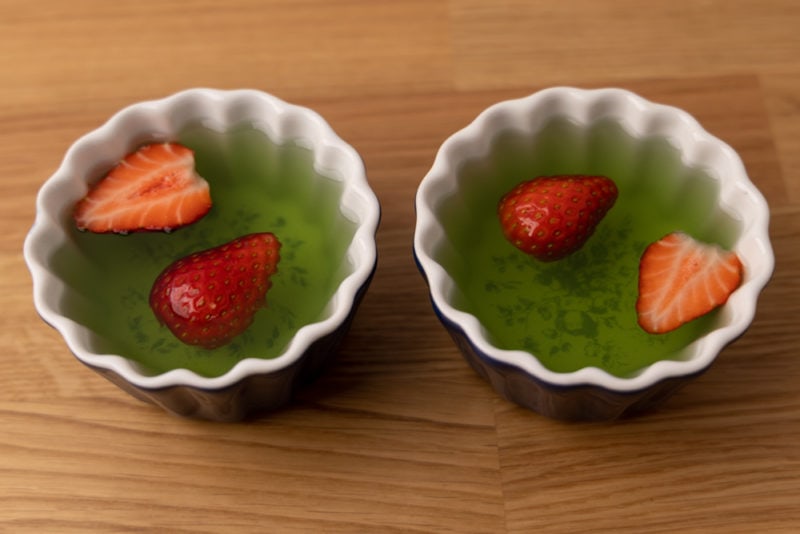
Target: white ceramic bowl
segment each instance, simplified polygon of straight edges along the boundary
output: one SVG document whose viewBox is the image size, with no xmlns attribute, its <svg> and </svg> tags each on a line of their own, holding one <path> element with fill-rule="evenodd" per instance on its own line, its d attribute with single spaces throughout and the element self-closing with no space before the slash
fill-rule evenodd
<svg viewBox="0 0 800 534">
<path fill-rule="evenodd" d="M 650 102 L 621 88 L 589 90 L 561 87 L 541 91 L 524 98 L 497 103 L 482 112 L 473 122 L 444 141 L 428 174 L 423 178 L 416 196 L 417 223 L 414 238 L 414 251 L 418 266 L 428 285 L 434 309 L 472 367 L 504 397 L 544 415 L 567 420 L 608 420 L 648 410 L 666 399 L 675 389 L 706 370 L 724 347 L 745 332 L 754 317 L 757 298 L 773 272 L 774 259 L 768 234 L 769 209 L 762 195 L 750 181 L 740 158 L 731 147 L 705 131 L 696 120 L 682 110 Z M 686 212 L 690 222 L 707 240 L 718 241 L 738 254 L 746 268 L 743 282 L 691 343 L 669 357 L 625 374 L 609 373 L 596 364 L 565 371 L 555 371 L 544 365 L 540 356 L 521 347 L 500 348 L 481 319 L 482 305 L 464 296 L 466 289 L 454 273 L 481 253 L 459 234 L 458 224 L 494 211 L 500 196 L 514 184 L 539 174 L 606 174 L 620 185 L 620 200 L 632 190 L 659 189 L 665 211 Z M 632 224 L 649 224 L 659 210 L 636 214 Z M 573 315 L 593 321 L 592 310 L 577 310 Z M 635 277 L 638 264 L 624 267 Z M 524 322 L 524 318 L 511 314 L 507 320 Z M 586 246 L 603 247 L 590 239 Z M 569 270 L 574 263 L 565 262 L 563 269 Z"/>
<path fill-rule="evenodd" d="M 76 358 L 137 398 L 156 404 L 175 414 L 214 420 L 236 420 L 285 405 L 298 386 L 319 373 L 342 339 L 372 278 L 377 261 L 375 235 L 381 214 L 378 201 L 368 184 L 362 160 L 353 148 L 341 140 L 318 113 L 255 90 L 217 90 L 200 88 L 183 91 L 163 99 L 138 103 L 119 111 L 102 126 L 77 140 L 68 150 L 58 171 L 43 184 L 38 196 L 36 218 L 24 244 L 24 256 L 33 278 L 34 304 L 41 317 L 60 332 Z M 325 239 L 340 240 L 329 260 L 314 266 L 331 287 L 312 319 L 290 325 L 288 339 L 262 359 L 264 324 L 254 323 L 255 340 L 227 370 L 209 373 L 183 368 L 152 370 L 140 357 L 149 350 L 133 343 L 125 355 L 108 350 L 119 333 L 156 319 L 146 313 L 121 320 L 110 311 L 107 321 L 96 319 L 105 313 L 106 299 L 132 299 L 141 310 L 149 292 L 146 280 L 118 295 L 109 278 L 116 274 L 97 267 L 98 250 L 124 257 L 137 242 L 143 251 L 152 249 L 154 274 L 185 253 L 215 245 L 253 231 L 274 231 L 281 238 L 281 229 L 262 225 L 270 205 L 268 195 L 286 194 L 293 171 L 309 183 L 297 188 L 307 209 L 328 234 Z M 225 196 L 229 190 L 245 191 L 217 204 L 195 229 L 183 228 L 168 235 L 101 236 L 77 232 L 70 214 L 76 201 L 84 196 L 90 184 L 123 157 L 148 141 L 188 140 L 200 167 L 207 147 L 220 159 L 205 168 L 213 195 Z M 301 282 L 314 284 L 314 276 L 285 258 L 300 250 L 299 239 L 283 244 L 281 263 L 268 297 L 268 308 L 285 309 L 275 317 L 293 317 L 292 302 L 280 302 L 279 276 L 309 276 Z M 79 274 L 83 267 L 96 269 L 95 280 L 110 290 L 100 292 L 89 286 L 94 282 Z M 173 345 L 171 341 L 152 342 L 152 328 L 137 334 L 157 350 Z M 244 154 L 256 161 L 253 173 L 230 170 L 240 164 Z M 232 137 L 243 130 L 249 137 L 234 149 Z M 214 175 L 220 169 L 231 171 L 225 181 Z M 288 217 L 274 219 L 280 224 L 293 225 Z M 193 360 L 204 363 L 202 353 Z"/>
</svg>

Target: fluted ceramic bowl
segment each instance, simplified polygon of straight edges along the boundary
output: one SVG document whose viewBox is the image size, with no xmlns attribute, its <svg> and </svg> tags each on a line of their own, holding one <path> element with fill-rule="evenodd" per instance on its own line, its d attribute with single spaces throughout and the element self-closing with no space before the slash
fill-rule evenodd
<svg viewBox="0 0 800 534">
<path fill-rule="evenodd" d="M 651 409 L 711 365 L 720 352 L 751 325 L 758 296 L 772 274 L 774 259 L 768 235 L 769 210 L 765 200 L 747 176 L 743 163 L 731 147 L 708 133 L 685 111 L 651 102 L 620 88 L 589 90 L 562 87 L 547 89 L 520 99 L 496 103 L 444 142 L 417 191 L 414 251 L 418 266 L 428 285 L 434 309 L 470 365 L 505 398 L 550 417 L 567 420 L 610 420 Z M 744 280 L 721 308 L 668 334 L 650 335 L 637 326 L 636 303 L 639 258 L 648 244 L 673 231 L 683 231 L 698 239 L 735 251 L 744 265 Z M 620 193 L 616 203 L 581 250 L 559 262 L 540 263 L 520 252 L 504 239 L 496 215 L 498 200 L 517 183 L 540 175 L 601 174 L 615 180 Z"/>
<path fill-rule="evenodd" d="M 175 414 L 213 420 L 237 420 L 284 406 L 299 386 L 319 374 L 345 334 L 374 273 L 377 259 L 375 237 L 380 215 L 379 202 L 369 186 L 361 158 L 317 113 L 256 90 L 217 90 L 201 88 L 187 90 L 159 100 L 138 103 L 121 110 L 100 127 L 77 140 L 67 152 L 59 169 L 44 183 L 38 195 L 36 219 L 25 241 L 24 256 L 32 275 L 35 307 L 45 322 L 57 329 L 76 358 L 132 395 Z M 281 258 L 267 298 L 267 308 L 259 310 L 250 328 L 226 346 L 212 350 L 186 346 L 160 325 L 147 304 L 150 288 L 161 269 L 182 256 L 227 242 L 243 234 L 270 231 L 282 241 Z M 169 233 L 141 232 L 127 235 L 80 233 L 72 220 L 72 209 L 89 187 L 123 157 L 145 143 L 176 140 L 194 150 L 197 172 L 209 182 L 214 207 L 199 221 Z"/>
</svg>

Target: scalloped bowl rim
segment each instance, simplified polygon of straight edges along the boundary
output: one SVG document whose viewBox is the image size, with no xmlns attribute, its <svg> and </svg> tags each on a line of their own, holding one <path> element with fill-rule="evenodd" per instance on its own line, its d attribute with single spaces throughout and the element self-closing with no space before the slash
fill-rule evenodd
<svg viewBox="0 0 800 534">
<path fill-rule="evenodd" d="M 187 386 L 205 390 L 218 390 L 232 385 L 251 375 L 271 373 L 288 367 L 301 358 L 314 341 L 336 330 L 349 316 L 358 292 L 370 279 L 377 261 L 375 236 L 380 218 L 380 203 L 368 183 L 363 161 L 355 149 L 339 137 L 321 115 L 311 109 L 286 102 L 271 94 L 255 89 L 229 89 L 194 88 L 180 91 L 163 98 L 143 101 L 129 105 L 113 114 L 104 124 L 82 136 L 69 147 L 59 168 L 42 186 L 37 196 L 35 220 L 25 240 L 23 254 L 32 276 L 34 305 L 41 318 L 60 333 L 74 356 L 89 366 L 115 372 L 129 383 L 144 389 L 161 389 L 176 386 Z M 183 367 L 154 375 L 141 374 L 134 362 L 120 355 L 95 353 L 88 348 L 89 329 L 58 312 L 58 301 L 67 286 L 48 269 L 48 254 L 67 242 L 67 231 L 53 214 L 52 207 L 64 205 L 57 198 L 60 188 L 80 179 L 77 161 L 94 150 L 122 141 L 130 151 L 134 140 L 132 133 L 123 129 L 131 121 L 156 119 L 165 119 L 165 123 L 153 126 L 153 136 L 169 137 L 191 120 L 207 120 L 215 129 L 231 127 L 246 120 L 278 142 L 289 140 L 309 145 L 313 152 L 315 168 L 325 175 L 327 169 L 319 169 L 322 150 L 335 150 L 348 167 L 339 179 L 343 185 L 340 207 L 356 213 L 360 219 L 345 256 L 351 262 L 352 270 L 341 282 L 328 304 L 329 313 L 324 319 L 300 327 L 281 355 L 268 359 L 250 357 L 237 362 L 227 373 L 207 378 Z M 179 106 L 200 107 L 209 113 L 207 118 L 188 114 L 181 119 Z M 256 115 L 241 116 L 244 111 L 273 113 L 278 124 L 260 122 Z M 291 138 L 284 139 L 270 129 L 282 127 L 294 132 Z"/>
<path fill-rule="evenodd" d="M 774 257 L 768 233 L 769 209 L 765 199 L 750 180 L 739 156 L 729 145 L 709 133 L 688 113 L 676 107 L 652 102 L 628 90 L 619 88 L 584 89 L 573 87 L 551 87 L 524 97 L 495 103 L 482 111 L 472 122 L 446 139 L 438 151 L 432 166 L 419 185 L 415 201 L 417 220 L 413 245 L 417 263 L 427 282 L 432 302 L 439 314 L 462 331 L 483 358 L 520 369 L 537 379 L 557 387 L 597 386 L 607 390 L 628 393 L 640 391 L 669 378 L 697 375 L 711 365 L 721 350 L 744 332 L 753 320 L 758 296 L 771 277 L 774 267 Z M 685 164 L 700 165 L 704 161 L 723 161 L 731 172 L 720 184 L 720 205 L 729 211 L 747 203 L 751 217 L 741 221 L 743 227 L 734 249 L 739 251 L 746 269 L 744 281 L 723 306 L 731 316 L 728 323 L 699 338 L 687 348 L 688 359 L 658 361 L 629 377 L 619 377 L 592 365 L 572 372 L 553 372 L 527 351 L 500 349 L 489 342 L 479 321 L 473 314 L 455 309 L 446 296 L 455 283 L 443 267 L 430 254 L 445 237 L 431 207 L 443 192 L 454 191 L 456 169 L 452 161 L 486 154 L 499 125 L 533 134 L 544 120 L 556 116 L 567 117 L 583 126 L 600 117 L 614 119 L 633 137 L 651 134 L 667 138 L 679 148 Z M 742 254 L 741 247 L 746 247 L 748 254 Z"/>
</svg>

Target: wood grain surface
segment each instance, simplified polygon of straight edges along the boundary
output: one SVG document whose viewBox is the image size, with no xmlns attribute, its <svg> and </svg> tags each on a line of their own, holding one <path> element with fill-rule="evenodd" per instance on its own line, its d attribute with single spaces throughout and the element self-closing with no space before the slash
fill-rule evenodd
<svg viewBox="0 0 800 534">
<path fill-rule="evenodd" d="M 433 0 L 254 0 L 206 1 L 0 0 L 0 363 L 0 532 L 488 532 L 712 532 L 727 533 L 800 532 L 800 50 L 800 4 L 794 0 L 527 1 Z M 724 351 L 710 371 L 678 393 L 659 410 L 631 420 L 602 424 L 560 424 L 503 401 L 466 365 L 434 315 L 411 255 L 414 192 L 441 142 L 490 103 L 553 85 L 622 86 L 653 100 L 683 107 L 740 152 L 751 177 L 770 202 L 777 268 L 749 332 Z M 72 142 L 127 104 L 195 86 L 258 88 L 318 110 L 362 155 L 383 208 L 377 275 L 331 371 L 309 387 L 285 410 L 239 425 L 182 420 L 135 400 L 75 361 L 58 334 L 39 319 L 32 305 L 30 278 L 22 257 L 22 242 L 33 220 L 35 195 Z"/>
</svg>

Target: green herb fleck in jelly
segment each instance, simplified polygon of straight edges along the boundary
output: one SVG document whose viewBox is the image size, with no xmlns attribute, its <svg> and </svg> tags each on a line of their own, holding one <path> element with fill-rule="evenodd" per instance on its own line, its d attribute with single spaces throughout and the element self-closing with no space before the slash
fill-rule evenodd
<svg viewBox="0 0 800 534">
<path fill-rule="evenodd" d="M 64 279 L 86 299 L 68 299 L 75 316 L 98 334 L 92 342 L 96 351 L 124 355 L 155 374 L 182 367 L 206 376 L 218 376 L 230 370 L 239 360 L 251 357 L 270 358 L 278 356 L 302 325 L 322 319 L 327 303 L 344 276 L 340 268 L 356 227 L 337 212 L 342 184 L 315 172 L 309 150 L 292 144 L 278 146 L 249 125 L 244 124 L 225 135 L 194 124 L 184 129 L 178 140 L 195 151 L 197 171 L 211 184 L 213 207 L 203 220 L 170 233 L 139 233 L 122 236 L 73 232 L 78 253 L 66 248 L 59 252 L 58 264 L 62 266 Z M 281 260 L 267 296 L 267 305 L 258 312 L 250 328 L 230 344 L 211 351 L 181 343 L 159 324 L 149 307 L 149 291 L 158 274 L 176 259 L 256 231 L 272 231 L 282 240 Z"/>
<path fill-rule="evenodd" d="M 493 146 L 488 158 L 468 162 L 459 170 L 460 195 L 443 201 L 443 224 L 452 246 L 442 250 L 440 260 L 461 288 L 454 305 L 476 316 L 488 331 L 491 341 L 501 349 L 529 351 L 552 371 L 567 372 L 594 365 L 618 376 L 629 376 L 657 360 L 675 358 L 715 320 L 712 313 L 661 337 L 648 334 L 638 327 L 635 306 L 638 288 L 638 261 L 647 244 L 678 228 L 703 239 L 728 245 L 739 224 L 722 213 L 709 214 L 707 207 L 718 193 L 715 182 L 698 169 L 685 169 L 676 150 L 665 142 L 651 139 L 635 150 L 633 141 L 617 124 L 601 121 L 584 140 L 573 123 L 558 119 L 548 124 L 533 142 L 511 132 L 500 136 Z M 517 183 L 536 176 L 558 174 L 600 174 L 612 178 L 620 189 L 617 202 L 582 249 L 561 261 L 542 263 L 517 250 L 503 238 L 496 213 L 497 201 Z M 673 180 L 676 175 L 688 180 Z"/>
</svg>

